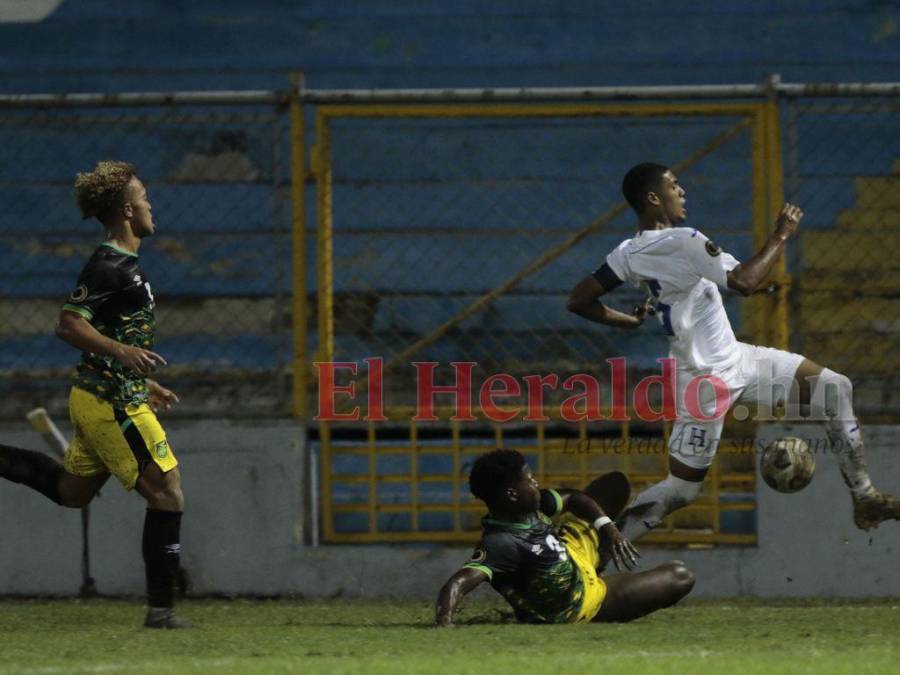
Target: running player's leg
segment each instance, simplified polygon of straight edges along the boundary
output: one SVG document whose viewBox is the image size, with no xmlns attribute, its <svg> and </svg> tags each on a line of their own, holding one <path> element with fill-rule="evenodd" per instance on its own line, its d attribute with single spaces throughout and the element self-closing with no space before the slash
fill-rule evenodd
<svg viewBox="0 0 900 675">
<path fill-rule="evenodd" d="M 62 505 L 67 507 L 82 508 L 89 504 L 109 478 L 110 474 L 106 472 L 89 476 L 74 475 L 64 470 L 59 482 L 59 491 Z"/>
<path fill-rule="evenodd" d="M 83 430 L 86 441 L 95 451 L 105 467 L 129 490 L 135 489 L 147 502 L 143 533 L 142 546 L 147 584 L 148 612 L 145 626 L 157 628 L 181 628 L 186 624 L 173 613 L 175 583 L 180 560 L 180 527 L 183 505 L 178 463 L 168 443 L 165 433 L 153 412 L 146 403 L 119 408 L 79 390 L 74 390 L 73 400 L 79 426 Z"/>
<path fill-rule="evenodd" d="M 660 609 L 674 605 L 689 593 L 693 587 L 695 580 L 693 573 L 680 561 L 671 561 L 646 572 L 618 574 L 603 578 L 607 586 L 606 595 L 599 611 L 593 620 L 603 622 L 627 622 L 649 614 Z"/>
<path fill-rule="evenodd" d="M 65 471 L 61 463 L 55 459 L 43 453 L 4 445 L 0 445 L 0 477 L 15 483 L 19 483 L 32 488 L 57 504 L 63 504 L 60 492 L 60 481 Z"/>
<path fill-rule="evenodd" d="M 880 492 L 873 487 L 867 469 L 860 426 L 853 409 L 853 389 L 851 381 L 845 376 L 804 358 L 796 370 L 796 379 L 799 385 L 799 398 L 801 406 L 808 409 L 812 419 L 824 420 L 831 450 L 838 456 L 841 473 L 850 490 L 854 508 L 854 521 L 858 528 L 867 530 L 888 519 L 900 520 L 900 501 L 892 495 Z"/>
<path fill-rule="evenodd" d="M 145 625 L 152 628 L 180 628 L 189 625 L 173 613 L 175 587 L 180 567 L 180 527 L 184 504 L 179 471 L 176 467 L 164 472 L 156 463 L 150 463 L 143 469 L 135 484 L 135 489 L 143 496 L 147 503 L 142 542 L 142 551 L 145 564 L 148 605 L 148 612 Z"/>
<path fill-rule="evenodd" d="M 60 505 L 75 508 L 81 508 L 88 505 L 110 475 L 100 460 L 85 447 L 81 436 L 76 429 L 75 437 L 70 444 L 63 463 L 44 453 L 4 445 L 0 445 L 0 476 L 10 481 L 28 486 Z"/>
<path fill-rule="evenodd" d="M 173 614 L 175 586 L 180 566 L 180 529 L 184 504 L 179 468 L 169 446 L 164 432 L 152 410 L 146 404 L 126 410 L 125 415 L 132 423 L 124 434 L 138 463 L 129 475 L 135 489 L 147 502 L 142 541 L 142 552 L 145 564 L 148 610 L 144 626 L 151 628 L 183 628 L 192 625 Z"/>
</svg>

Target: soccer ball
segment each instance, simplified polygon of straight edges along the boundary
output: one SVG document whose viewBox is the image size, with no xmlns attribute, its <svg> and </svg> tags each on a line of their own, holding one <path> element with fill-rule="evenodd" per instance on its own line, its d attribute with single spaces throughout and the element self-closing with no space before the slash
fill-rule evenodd
<svg viewBox="0 0 900 675">
<path fill-rule="evenodd" d="M 808 445 L 803 439 L 790 437 L 775 440 L 764 450 L 760 462 L 760 468 L 762 476 L 767 485 L 777 491 L 784 493 L 792 493 L 801 490 L 811 482 L 815 468 L 815 458 Z"/>
</svg>

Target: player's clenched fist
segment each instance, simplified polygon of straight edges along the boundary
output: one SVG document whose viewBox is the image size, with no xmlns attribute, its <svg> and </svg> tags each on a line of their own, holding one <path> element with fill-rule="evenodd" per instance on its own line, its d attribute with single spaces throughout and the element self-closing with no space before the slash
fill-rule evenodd
<svg viewBox="0 0 900 675">
<path fill-rule="evenodd" d="M 776 234 L 784 239 L 786 239 L 795 233 L 803 216 L 803 212 L 799 207 L 787 202 L 782 208 L 776 222 Z"/>
</svg>

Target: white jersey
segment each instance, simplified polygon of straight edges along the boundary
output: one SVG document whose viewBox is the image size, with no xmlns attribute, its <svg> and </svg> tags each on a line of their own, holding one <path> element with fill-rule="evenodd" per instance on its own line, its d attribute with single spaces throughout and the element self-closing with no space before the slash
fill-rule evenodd
<svg viewBox="0 0 900 675">
<path fill-rule="evenodd" d="M 646 230 L 623 242 L 607 256 L 606 263 L 618 278 L 637 287 L 644 287 L 658 300 L 657 315 L 670 341 L 670 349 L 679 369 L 702 370 L 717 370 L 730 367 L 740 359 L 739 347 L 726 313 L 717 286 L 727 287 L 727 273 L 740 264 L 733 256 L 724 252 L 696 229 L 679 227 L 660 230 Z"/>
</svg>

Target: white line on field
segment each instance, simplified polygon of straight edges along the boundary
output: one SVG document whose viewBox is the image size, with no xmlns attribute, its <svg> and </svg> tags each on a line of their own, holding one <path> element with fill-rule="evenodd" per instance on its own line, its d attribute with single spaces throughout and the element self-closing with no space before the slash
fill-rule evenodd
<svg viewBox="0 0 900 675">
<path fill-rule="evenodd" d="M 0 669 L 0 673 L 9 673 L 19 675 L 52 675 L 58 673 L 64 673 L 68 675 L 75 673 L 99 673 L 132 670 L 172 671 L 182 669 L 185 664 L 181 663 L 160 664 L 159 662 L 104 663 L 87 666 L 51 666 L 31 668 L 5 667 Z M 221 658 L 212 660 L 199 659 L 190 660 L 191 665 L 207 667 L 222 667 L 234 664 L 235 658 Z"/>
</svg>

